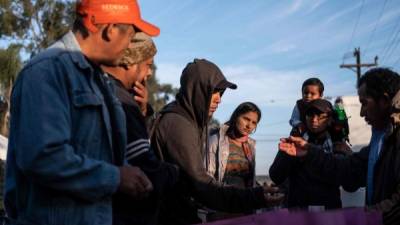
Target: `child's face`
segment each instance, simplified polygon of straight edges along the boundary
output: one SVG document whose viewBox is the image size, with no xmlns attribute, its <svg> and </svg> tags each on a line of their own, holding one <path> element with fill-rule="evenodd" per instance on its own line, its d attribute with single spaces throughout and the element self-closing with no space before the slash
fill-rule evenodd
<svg viewBox="0 0 400 225">
<path fill-rule="evenodd" d="M 303 101 L 308 102 L 312 101 L 313 100 L 321 98 L 322 96 L 320 95 L 319 88 L 317 85 L 308 85 L 306 86 L 305 86 L 302 93 L 302 97 Z"/>
</svg>

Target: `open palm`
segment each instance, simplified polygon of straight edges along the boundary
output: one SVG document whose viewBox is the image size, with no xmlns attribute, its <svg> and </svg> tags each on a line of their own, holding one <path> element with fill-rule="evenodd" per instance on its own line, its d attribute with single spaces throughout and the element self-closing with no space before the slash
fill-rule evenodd
<svg viewBox="0 0 400 225">
<path fill-rule="evenodd" d="M 304 156 L 307 154 L 308 144 L 304 139 L 300 137 L 295 137 L 291 136 L 288 138 L 281 138 L 278 146 L 280 151 L 282 151 L 286 153 L 291 156 L 300 157 Z"/>
</svg>

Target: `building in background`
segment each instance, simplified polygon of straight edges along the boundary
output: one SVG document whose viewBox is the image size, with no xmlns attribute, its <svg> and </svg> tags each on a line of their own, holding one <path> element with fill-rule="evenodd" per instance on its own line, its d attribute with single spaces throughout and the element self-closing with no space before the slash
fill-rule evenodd
<svg viewBox="0 0 400 225">
<path fill-rule="evenodd" d="M 371 136 L 371 128 L 360 115 L 360 111 L 361 105 L 359 101 L 358 96 L 342 96 L 343 105 L 346 113 L 348 117 L 349 129 L 349 137 L 353 152 L 358 152 L 361 148 L 365 146 L 369 143 Z M 343 190 L 341 191 L 342 201 L 343 207 L 354 207 L 359 206 L 361 207 L 365 205 L 365 188 L 359 188 L 356 192 L 350 193 Z"/>
</svg>

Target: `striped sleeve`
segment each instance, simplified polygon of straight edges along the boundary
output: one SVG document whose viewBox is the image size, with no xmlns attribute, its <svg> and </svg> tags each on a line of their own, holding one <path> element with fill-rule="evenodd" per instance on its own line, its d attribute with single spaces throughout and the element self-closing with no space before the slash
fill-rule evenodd
<svg viewBox="0 0 400 225">
<path fill-rule="evenodd" d="M 149 139 L 138 139 L 134 141 L 129 143 L 126 148 L 125 156 L 128 161 L 133 159 L 148 151 L 149 151 L 150 145 Z"/>
</svg>

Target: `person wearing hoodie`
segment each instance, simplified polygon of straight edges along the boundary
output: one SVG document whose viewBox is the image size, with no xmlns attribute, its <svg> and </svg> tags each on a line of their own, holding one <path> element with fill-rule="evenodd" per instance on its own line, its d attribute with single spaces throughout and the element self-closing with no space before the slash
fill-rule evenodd
<svg viewBox="0 0 400 225">
<path fill-rule="evenodd" d="M 304 161 L 315 168 L 320 173 L 331 178 L 336 183 L 356 190 L 360 187 L 366 187 L 366 204 L 368 208 L 380 211 L 383 216 L 383 224 L 388 225 L 394 224 L 399 224 L 400 218 L 400 101 L 400 77 L 398 73 L 386 68 L 375 68 L 366 72 L 360 79 L 357 85 L 359 98 L 361 105 L 360 115 L 365 118 L 366 122 L 372 126 L 372 136 L 369 145 L 362 149 L 358 152 L 344 157 L 339 157 L 332 154 L 325 154 L 313 145 L 308 143 L 303 139 L 299 137 L 295 137 L 283 138 L 279 144 L 279 149 L 291 156 L 304 157 Z"/>
<path fill-rule="evenodd" d="M 240 188 L 229 186 L 225 186 L 208 174 L 206 169 L 207 155 L 205 151 L 205 146 L 207 142 L 207 124 L 221 101 L 221 96 L 227 88 L 236 89 L 236 85 L 226 80 L 219 68 L 213 63 L 204 59 L 196 59 L 187 65 L 183 71 L 180 80 L 181 86 L 175 100 L 163 108 L 156 120 L 154 129 L 151 138 L 151 144 L 162 159 L 178 165 L 180 169 L 180 176 L 178 184 L 173 193 L 167 196 L 162 206 L 160 223 L 174 225 L 200 223 L 201 221 L 196 212 L 201 205 L 217 210 L 228 212 L 244 212 L 254 209 L 266 207 L 278 203 L 283 197 L 279 194 L 275 194 L 277 188 L 267 186 L 251 188 Z"/>
<path fill-rule="evenodd" d="M 162 196 L 172 188 L 176 182 L 178 177 L 178 168 L 174 165 L 160 161 L 154 153 L 150 146 L 146 123 L 146 117 L 152 117 L 153 111 L 148 102 L 147 80 L 151 77 L 153 69 L 153 62 L 157 49 L 151 37 L 142 32 L 138 32 L 132 39 L 117 67 L 103 66 L 103 70 L 109 74 L 114 82 L 116 87 L 116 95 L 121 102 L 126 118 L 127 144 L 125 154 L 126 159 L 130 165 L 139 167 L 151 181 L 154 189 L 149 196 L 142 195 L 141 198 L 134 198 L 122 193 L 117 193 L 113 199 L 113 225 L 127 225 L 131 224 L 140 225 L 153 225 L 157 224 L 157 217 Z"/>
</svg>

